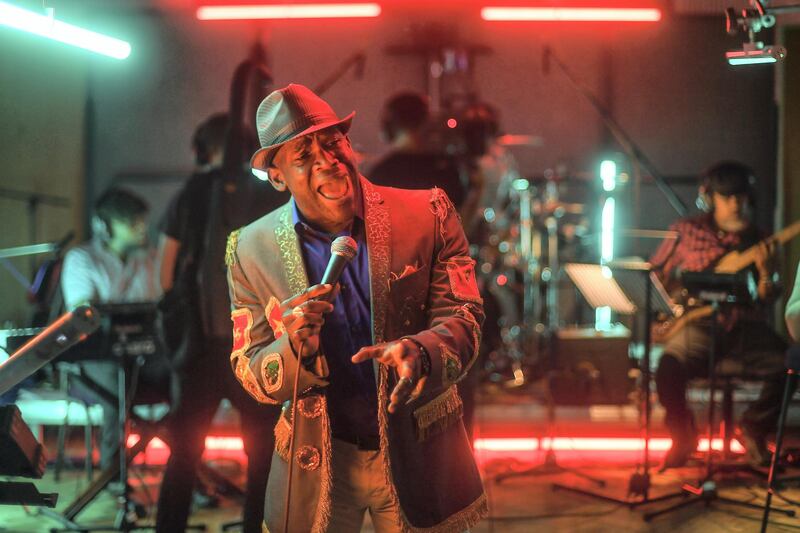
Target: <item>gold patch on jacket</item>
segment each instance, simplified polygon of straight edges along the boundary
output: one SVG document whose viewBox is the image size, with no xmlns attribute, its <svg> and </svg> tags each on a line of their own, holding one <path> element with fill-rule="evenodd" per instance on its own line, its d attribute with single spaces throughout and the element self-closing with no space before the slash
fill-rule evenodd
<svg viewBox="0 0 800 533">
<path fill-rule="evenodd" d="M 314 395 L 298 400 L 298 410 L 303 417 L 310 418 L 316 418 L 322 414 L 322 399 L 318 396 Z"/>
<path fill-rule="evenodd" d="M 295 458 L 299 466 L 305 470 L 311 471 L 319 467 L 321 460 L 320 452 L 315 447 L 308 445 L 304 445 L 295 453 Z"/>
</svg>

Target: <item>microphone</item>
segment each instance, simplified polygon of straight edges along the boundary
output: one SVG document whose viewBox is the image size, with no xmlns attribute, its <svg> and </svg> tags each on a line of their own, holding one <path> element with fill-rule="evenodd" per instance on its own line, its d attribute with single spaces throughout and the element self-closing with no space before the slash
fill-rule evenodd
<svg viewBox="0 0 800 533">
<path fill-rule="evenodd" d="M 334 240 L 331 246 L 331 257 L 320 283 L 325 284 L 335 285 L 338 281 L 344 269 L 349 262 L 357 256 L 358 248 L 356 241 L 352 237 L 346 236 L 340 236 Z M 329 300 L 331 292 L 320 299 Z"/>
<path fill-rule="evenodd" d="M 43 331 L 23 345 L 7 360 L 0 365 L 0 394 L 3 394 L 35 372 L 68 348 L 82 341 L 100 326 L 100 315 L 92 306 L 85 305 L 77 308 L 71 312 L 65 313 Z"/>
</svg>

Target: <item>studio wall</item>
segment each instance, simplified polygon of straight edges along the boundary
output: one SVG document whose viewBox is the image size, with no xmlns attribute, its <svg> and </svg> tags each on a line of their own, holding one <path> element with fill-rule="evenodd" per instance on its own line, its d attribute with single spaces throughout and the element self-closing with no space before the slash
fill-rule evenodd
<svg viewBox="0 0 800 533">
<path fill-rule="evenodd" d="M 387 48 L 394 45 L 420 46 L 428 39 L 456 38 L 461 43 L 483 45 L 491 51 L 474 58 L 472 88 L 500 111 L 503 132 L 540 136 L 542 146 L 512 148 L 524 176 L 534 177 L 558 165 L 572 173 L 591 176 L 602 152 L 620 150 L 597 114 L 552 61 L 547 69 L 542 60 L 543 47 L 547 45 L 583 85 L 592 90 L 663 175 L 677 179 L 679 194 L 690 204 L 695 190 L 690 178 L 712 161 L 734 157 L 752 164 L 763 181 L 760 223 L 771 224 L 768 207 L 773 204 L 776 151 L 776 113 L 773 97 L 773 71 L 769 67 L 733 70 L 724 62 L 724 51 L 739 42 L 725 35 L 723 17 L 678 16 L 670 13 L 658 24 L 633 25 L 488 23 L 471 14 L 387 8 L 378 19 L 323 21 L 243 22 L 200 22 L 189 9 L 119 7 L 116 3 L 86 14 L 92 25 L 131 42 L 134 51 L 126 61 L 88 58 L 86 53 L 0 31 L 0 77 L 3 183 L 27 190 L 57 192 L 74 199 L 73 208 L 42 223 L 40 239 L 56 239 L 66 228 L 85 229 L 88 216 L 83 200 L 91 201 L 113 182 L 140 183 L 158 212 L 191 169 L 192 158 L 189 141 L 195 125 L 211 113 L 227 108 L 230 78 L 236 65 L 245 58 L 254 42 L 262 41 L 277 87 L 292 81 L 314 86 L 332 74 L 349 56 L 362 51 L 367 58 L 362 78 L 349 71 L 324 95 L 339 113 L 358 112 L 350 135 L 369 164 L 387 149 L 378 135 L 380 107 L 398 89 L 427 89 L 427 63 L 423 56 L 389 54 Z M 644 183 L 640 210 L 648 214 L 642 226 L 663 229 L 677 216 L 652 184 Z M 2 245 L 27 244 L 24 207 L 1 199 L 3 227 L 15 227 L 14 232 L 4 231 Z M 22 321 L 26 307 L 8 274 L 1 272 L 0 288 L 14 296 L 4 301 L 0 318 Z"/>
</svg>

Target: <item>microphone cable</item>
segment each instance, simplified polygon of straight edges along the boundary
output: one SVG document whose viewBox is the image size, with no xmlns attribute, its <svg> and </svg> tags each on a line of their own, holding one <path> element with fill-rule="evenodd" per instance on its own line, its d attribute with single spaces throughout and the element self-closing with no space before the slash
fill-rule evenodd
<svg viewBox="0 0 800 533">
<path fill-rule="evenodd" d="M 302 340 L 298 351 L 292 397 L 291 414 L 291 429 L 289 446 L 287 479 L 285 504 L 284 513 L 284 522 L 283 533 L 288 533 L 289 515 L 293 474 L 295 438 L 297 428 L 295 423 L 297 411 L 297 402 L 300 370 L 306 339 Z"/>
</svg>

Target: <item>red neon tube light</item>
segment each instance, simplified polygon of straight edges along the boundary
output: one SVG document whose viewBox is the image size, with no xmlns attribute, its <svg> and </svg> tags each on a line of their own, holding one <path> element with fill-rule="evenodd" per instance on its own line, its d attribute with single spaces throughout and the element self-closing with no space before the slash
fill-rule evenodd
<svg viewBox="0 0 800 533">
<path fill-rule="evenodd" d="M 557 437 L 553 438 L 477 438 L 474 442 L 474 449 L 496 452 L 520 452 L 552 449 L 558 451 L 639 451 L 643 449 L 645 441 L 641 438 L 631 437 Z M 241 437 L 233 436 L 207 436 L 205 440 L 205 449 L 221 451 L 236 451 L 243 450 L 243 445 Z M 650 438 L 650 451 L 663 452 L 668 450 L 672 444 L 670 438 Z M 150 442 L 149 447 L 155 449 L 166 449 L 167 445 L 157 437 Z M 731 443 L 731 451 L 735 453 L 742 453 L 746 450 L 735 438 Z M 697 450 L 703 452 L 708 450 L 708 438 L 700 438 Z M 723 440 L 716 437 L 713 441 L 713 449 L 719 451 L 723 450 Z M 128 446 L 132 447 L 139 439 L 139 434 L 131 434 L 128 438 Z"/>
<path fill-rule="evenodd" d="M 482 19 L 489 21 L 572 21 L 595 22 L 615 21 L 622 22 L 656 22 L 660 20 L 662 15 L 660 9 L 654 8 L 577 8 L 555 7 L 551 8 L 541 7 L 483 7 L 481 12 Z"/>
<path fill-rule="evenodd" d="M 583 438 L 557 437 L 552 439 L 548 438 L 541 439 L 533 438 L 479 438 L 475 440 L 474 445 L 475 450 L 498 451 L 533 451 L 551 449 L 565 451 L 569 450 L 582 451 L 638 451 L 644 449 L 644 440 L 640 438 Z M 649 449 L 653 451 L 667 451 L 671 446 L 671 438 L 651 438 Z M 731 440 L 731 451 L 738 453 L 744 453 L 744 447 L 736 440 Z M 699 440 L 698 451 L 708 451 L 708 439 L 704 438 Z M 713 450 L 723 450 L 723 440 L 716 437 L 713 441 Z"/>
<path fill-rule="evenodd" d="M 202 6 L 197 9 L 196 15 L 199 20 L 240 20 L 263 19 L 307 19 L 330 18 L 354 18 L 377 17 L 381 12 L 381 7 L 376 3 L 342 3 L 338 4 L 273 4 L 249 5 Z"/>
</svg>

